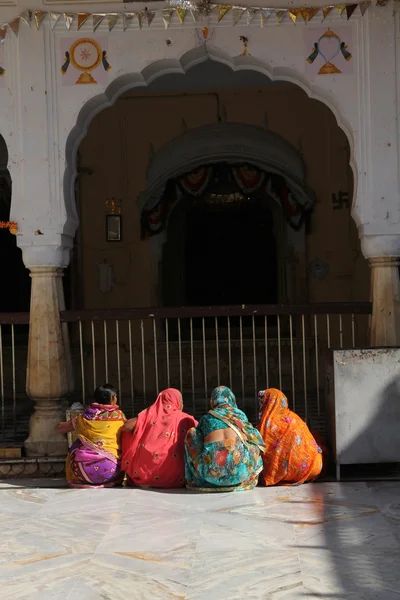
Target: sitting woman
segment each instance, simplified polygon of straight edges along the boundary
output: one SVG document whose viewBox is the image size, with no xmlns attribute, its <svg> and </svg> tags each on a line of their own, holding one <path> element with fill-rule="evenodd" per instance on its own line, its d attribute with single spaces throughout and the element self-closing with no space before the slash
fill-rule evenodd
<svg viewBox="0 0 400 600">
<path fill-rule="evenodd" d="M 266 449 L 263 459 L 264 465 L 262 478 L 266 486 L 279 484 L 284 485 L 298 485 L 315 479 L 320 475 L 323 467 L 323 459 L 322 450 L 314 438 L 307 425 L 298 415 L 289 409 L 287 399 L 283 393 L 276 389 L 269 389 L 264 391 L 260 391 L 258 395 L 260 403 L 260 421 L 258 428 L 263 438 Z"/>
<path fill-rule="evenodd" d="M 153 405 L 141 412 L 138 417 L 127 421 L 124 426 L 122 444 L 122 464 L 128 478 L 128 483 L 133 485 L 163 488 L 175 488 L 184 487 L 184 442 L 187 431 L 198 423 L 193 417 L 183 412 L 182 394 L 176 389 L 170 388 L 161 392 Z"/>
<path fill-rule="evenodd" d="M 211 398 L 211 410 L 202 417 L 196 429 L 191 429 L 186 436 L 185 457 L 185 469 L 187 484 L 187 488 L 201 492 L 218 492 L 252 490 L 257 484 L 259 474 L 262 470 L 263 466 L 261 454 L 264 450 L 263 441 L 259 433 L 249 422 L 245 414 L 237 408 L 235 397 L 232 391 L 228 387 L 220 386 L 213 391 Z"/>
<path fill-rule="evenodd" d="M 111 487 L 123 481 L 123 474 L 120 469 L 121 443 L 120 444 L 121 430 L 126 420 L 124 415 L 117 405 L 117 396 L 116 389 L 108 383 L 96 388 L 94 395 L 95 401 L 84 410 L 83 414 L 78 416 L 67 422 L 60 423 L 56 429 L 57 433 L 75 432 L 77 438 L 70 448 L 66 462 L 66 478 L 69 486 L 78 488 Z"/>
</svg>

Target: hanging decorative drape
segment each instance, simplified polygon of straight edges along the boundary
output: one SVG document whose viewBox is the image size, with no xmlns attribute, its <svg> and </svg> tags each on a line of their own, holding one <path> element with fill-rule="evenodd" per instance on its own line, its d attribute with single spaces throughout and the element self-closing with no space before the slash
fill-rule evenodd
<svg viewBox="0 0 400 600">
<path fill-rule="evenodd" d="M 178 183 L 183 191 L 193 196 L 199 197 L 203 195 L 209 186 L 212 179 L 213 173 L 213 166 L 203 166 L 189 173 L 185 174 L 178 179 Z"/>
<path fill-rule="evenodd" d="M 312 211 L 312 201 L 307 206 L 298 200 L 288 187 L 284 178 L 278 175 L 268 173 L 248 164 L 228 166 L 231 170 L 233 184 L 237 186 L 236 191 L 241 192 L 251 198 L 265 198 L 272 197 L 281 204 L 284 216 L 289 225 L 295 230 L 300 229 L 308 212 Z M 165 227 L 172 209 L 182 194 L 199 198 L 207 193 L 212 192 L 214 179 L 218 166 L 209 165 L 200 167 L 175 179 L 168 181 L 164 194 L 158 203 L 150 211 L 143 210 L 141 218 L 141 228 L 142 240 L 161 232 Z"/>
<path fill-rule="evenodd" d="M 176 188 L 176 184 L 174 180 L 168 181 L 163 195 L 158 203 L 151 210 L 143 210 L 141 216 L 141 238 L 146 239 L 163 231 L 165 227 L 171 212 L 178 200 L 178 196 Z"/>
<path fill-rule="evenodd" d="M 243 165 L 239 166 L 232 166 L 232 172 L 234 179 L 242 192 L 248 195 L 258 192 L 265 183 L 266 177 L 266 173 L 250 165 Z"/>
</svg>

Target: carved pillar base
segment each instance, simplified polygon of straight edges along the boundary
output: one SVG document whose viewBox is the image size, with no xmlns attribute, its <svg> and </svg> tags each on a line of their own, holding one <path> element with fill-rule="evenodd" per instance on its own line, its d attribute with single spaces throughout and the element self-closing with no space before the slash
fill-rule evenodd
<svg viewBox="0 0 400 600">
<path fill-rule="evenodd" d="M 370 340 L 371 346 L 400 346 L 400 292 L 399 271 L 400 261 L 398 257 L 384 257 L 380 258 L 370 258 L 371 274 L 371 294 L 373 306 L 373 311 L 371 323 Z"/>
<path fill-rule="evenodd" d="M 30 420 L 29 436 L 25 443 L 26 454 L 31 457 L 40 456 L 56 456 L 65 455 L 68 450 L 66 437 L 55 433 L 55 425 L 66 418 L 62 406 L 62 398 L 70 392 L 71 386 L 68 376 L 68 364 L 69 350 L 66 346 L 66 341 L 59 318 L 62 269 L 55 267 L 31 267 L 32 287 L 31 298 L 27 377 L 27 393 L 36 403 L 35 411 Z"/>
<path fill-rule="evenodd" d="M 36 403 L 34 414 L 31 416 L 29 426 L 29 436 L 24 444 L 26 455 L 29 457 L 40 457 L 65 456 L 68 450 L 68 445 L 65 436 L 55 433 L 55 428 L 58 423 L 65 420 L 65 411 L 61 406 L 60 399 L 54 398 L 47 400 L 36 398 L 32 398 Z"/>
</svg>

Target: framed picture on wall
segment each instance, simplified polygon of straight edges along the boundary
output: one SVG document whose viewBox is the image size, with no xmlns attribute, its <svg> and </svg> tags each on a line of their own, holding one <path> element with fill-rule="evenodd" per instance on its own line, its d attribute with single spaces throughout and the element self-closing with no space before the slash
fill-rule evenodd
<svg viewBox="0 0 400 600">
<path fill-rule="evenodd" d="M 122 215 L 117 215 L 111 214 L 113 215 L 106 215 L 106 240 L 109 242 L 117 242 L 122 241 Z"/>
</svg>

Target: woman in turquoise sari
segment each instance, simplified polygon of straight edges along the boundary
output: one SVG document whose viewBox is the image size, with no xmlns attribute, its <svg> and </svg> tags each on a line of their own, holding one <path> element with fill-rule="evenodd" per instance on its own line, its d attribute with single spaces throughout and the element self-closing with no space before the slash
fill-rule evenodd
<svg viewBox="0 0 400 600">
<path fill-rule="evenodd" d="M 260 434 L 249 422 L 245 414 L 237 408 L 235 397 L 232 391 L 223 385 L 213 391 L 211 398 L 211 410 L 201 418 L 197 427 L 191 429 L 187 432 L 185 444 L 185 475 L 188 489 L 203 492 L 218 492 L 251 490 L 257 485 L 259 473 L 264 469 L 261 454 L 264 450 L 264 443 Z"/>
</svg>

